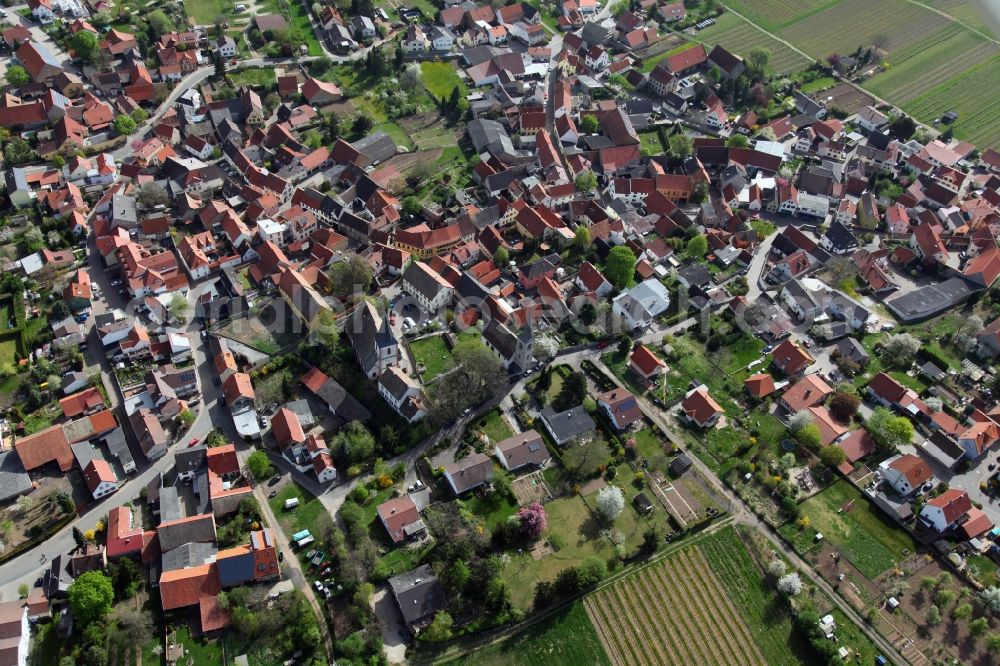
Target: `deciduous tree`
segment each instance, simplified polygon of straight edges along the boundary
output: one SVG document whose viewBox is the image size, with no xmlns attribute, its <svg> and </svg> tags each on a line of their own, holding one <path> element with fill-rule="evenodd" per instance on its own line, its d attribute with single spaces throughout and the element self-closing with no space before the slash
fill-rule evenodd
<svg viewBox="0 0 1000 666">
<path fill-rule="evenodd" d="M 624 496 L 620 488 L 612 484 L 601 489 L 598 493 L 596 500 L 596 505 L 599 512 L 610 522 L 614 522 L 624 509 L 625 501 Z"/>
<path fill-rule="evenodd" d="M 75 621 L 84 627 L 105 617 L 112 607 L 114 599 L 114 590 L 110 580 L 102 571 L 91 571 L 83 574 L 70 585 L 68 591 L 68 602 Z"/>
<path fill-rule="evenodd" d="M 635 255 L 629 247 L 621 245 L 612 248 L 608 254 L 604 273 L 606 278 L 615 288 L 620 289 L 624 288 L 633 277 L 637 260 Z"/>
</svg>

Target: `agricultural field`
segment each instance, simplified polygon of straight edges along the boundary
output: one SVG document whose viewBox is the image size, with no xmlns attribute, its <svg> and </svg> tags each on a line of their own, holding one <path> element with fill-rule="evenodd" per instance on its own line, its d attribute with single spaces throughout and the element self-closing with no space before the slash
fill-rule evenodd
<svg viewBox="0 0 1000 666">
<path fill-rule="evenodd" d="M 953 124 L 955 136 L 973 142 L 981 149 L 989 147 L 1000 148 L 1000 55 L 994 57 L 926 91 L 919 96 L 902 105 L 903 110 L 928 123 L 951 109 L 958 112 L 960 118 Z"/>
<path fill-rule="evenodd" d="M 864 86 L 877 95 L 903 105 L 941 82 L 946 81 L 967 69 L 981 63 L 997 53 L 998 47 L 974 34 L 955 23 L 950 24 L 890 54 L 888 69 L 867 82 Z"/>
<path fill-rule="evenodd" d="M 725 0 L 724 4 L 771 31 L 775 31 L 779 29 L 837 4 L 841 0 Z"/>
<path fill-rule="evenodd" d="M 733 528 L 727 528 L 707 537 L 698 547 L 711 570 L 750 629 L 755 644 L 770 666 L 804 663 L 801 644 L 792 626 L 790 615 L 769 582 L 764 579 L 763 574 Z"/>
<path fill-rule="evenodd" d="M 936 32 L 950 23 L 949 19 L 933 12 L 919 9 L 903 0 L 844 0 L 797 22 L 780 31 L 779 36 L 786 39 L 811 55 L 821 60 L 833 53 L 846 54 L 852 53 L 860 46 L 870 46 L 875 44 L 888 53 L 888 60 L 892 61 L 896 52 L 910 44 Z"/>
<path fill-rule="evenodd" d="M 697 33 L 697 39 L 711 46 L 720 44 L 731 51 L 746 57 L 753 48 L 760 47 L 768 49 L 772 54 L 771 66 L 774 72 L 781 75 L 800 70 L 808 65 L 807 59 L 787 46 L 774 39 L 755 26 L 733 13 L 725 13 L 717 18 L 717 23 Z"/>
<path fill-rule="evenodd" d="M 917 0 L 922 4 L 928 5 L 953 17 L 960 22 L 971 28 L 988 34 L 992 34 L 989 26 L 976 6 L 969 0 Z"/>
<path fill-rule="evenodd" d="M 839 480 L 831 486 L 815 495 L 801 504 L 802 515 L 809 518 L 810 527 L 801 531 L 795 525 L 787 524 L 780 529 L 781 533 L 792 541 L 798 551 L 806 551 L 814 547 L 815 540 L 813 536 L 817 531 L 865 576 L 873 580 L 880 574 L 904 559 L 916 550 L 916 544 L 907 533 L 892 523 L 883 513 L 864 498 L 846 480 Z"/>
<path fill-rule="evenodd" d="M 769 589 L 731 527 L 705 538 L 697 547 L 688 547 L 589 596 L 583 603 L 613 664 L 688 664 L 695 663 L 758 664 L 794 664 L 799 662 L 787 645 L 792 629 L 785 613 L 775 612 L 776 594 Z"/>
<path fill-rule="evenodd" d="M 450 663 L 456 666 L 576 666 L 584 664 L 598 666 L 610 666 L 612 662 L 608 658 L 584 607 L 583 602 L 578 602 L 509 639 L 483 648 Z"/>
</svg>

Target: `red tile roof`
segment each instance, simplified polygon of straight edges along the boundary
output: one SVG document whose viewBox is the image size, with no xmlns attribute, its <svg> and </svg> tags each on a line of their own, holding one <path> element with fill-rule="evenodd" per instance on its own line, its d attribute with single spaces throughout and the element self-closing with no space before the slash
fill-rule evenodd
<svg viewBox="0 0 1000 666">
<path fill-rule="evenodd" d="M 757 398 L 762 398 L 774 392 L 776 387 L 773 377 L 767 373 L 760 373 L 748 377 L 745 381 L 745 387 L 750 394 Z"/>
<path fill-rule="evenodd" d="M 279 446 L 283 449 L 292 444 L 300 444 L 305 442 L 306 437 L 297 414 L 288 409 L 283 407 L 277 411 L 271 421 L 272 432 Z"/>
<path fill-rule="evenodd" d="M 167 571 L 160 575 L 159 588 L 163 610 L 170 610 L 198 604 L 203 597 L 215 597 L 222 591 L 215 562 L 183 569 Z"/>
<path fill-rule="evenodd" d="M 667 57 L 666 61 L 668 70 L 675 73 L 684 71 L 702 64 L 707 61 L 707 54 L 703 45 L 700 44 Z"/>
<path fill-rule="evenodd" d="M 968 512 L 968 520 L 960 527 L 966 538 L 972 539 L 980 536 L 992 528 L 994 524 L 984 511 L 974 506 Z"/>
<path fill-rule="evenodd" d="M 788 388 L 782 396 L 782 400 L 790 411 L 796 412 L 821 403 L 834 391 L 822 378 L 814 374 L 805 377 Z"/>
<path fill-rule="evenodd" d="M 65 472 L 72 468 L 74 458 L 65 434 L 61 425 L 54 425 L 37 433 L 17 440 L 14 445 L 26 471 L 30 471 L 51 462 L 58 462 L 61 471 Z"/>
<path fill-rule="evenodd" d="M 654 373 L 661 371 L 667 367 L 666 363 L 644 345 L 640 344 L 633 350 L 631 358 L 631 365 L 635 367 L 643 377 L 648 377 Z"/>
<path fill-rule="evenodd" d="M 959 518 L 967 513 L 972 507 L 971 500 L 966 492 L 958 489 L 949 489 L 937 497 L 927 501 L 927 506 L 930 506 L 942 509 L 946 524 L 950 525 Z"/>
<path fill-rule="evenodd" d="M 787 339 L 772 351 L 772 356 L 774 360 L 785 373 L 793 375 L 803 370 L 814 362 L 813 357 L 807 352 L 789 339 Z"/>
<path fill-rule="evenodd" d="M 867 431 L 863 427 L 854 432 L 845 439 L 839 442 L 839 446 L 844 450 L 848 461 L 853 462 L 868 455 L 874 451 L 876 447 L 875 442 Z"/>
<path fill-rule="evenodd" d="M 140 552 L 143 546 L 143 532 L 140 526 L 132 527 L 132 510 L 124 506 L 120 506 L 109 510 L 108 519 L 106 549 L 108 558 L 112 558 Z"/>
<path fill-rule="evenodd" d="M 408 495 L 386 501 L 377 507 L 377 512 L 394 543 L 398 543 L 406 539 L 404 528 L 420 519 L 419 511 L 411 498 Z"/>
<path fill-rule="evenodd" d="M 91 493 L 95 492 L 102 483 L 116 483 L 117 479 L 109 464 L 105 460 L 96 458 L 90 461 L 84 471 L 84 478 L 88 488 Z"/>
<path fill-rule="evenodd" d="M 910 487 L 915 489 L 920 487 L 923 483 L 934 477 L 927 463 L 921 458 L 912 454 L 904 454 L 892 462 L 889 467 L 901 473 L 907 480 Z"/>
<path fill-rule="evenodd" d="M 700 387 L 691 392 L 681 403 L 681 408 L 688 417 L 699 424 L 704 424 L 710 420 L 714 415 L 724 413 L 723 409 L 714 399 L 704 387 Z"/>
<path fill-rule="evenodd" d="M 59 402 L 65 416 L 68 417 L 74 417 L 94 407 L 104 404 L 102 395 L 96 387 L 91 387 L 84 390 L 61 399 Z"/>
</svg>

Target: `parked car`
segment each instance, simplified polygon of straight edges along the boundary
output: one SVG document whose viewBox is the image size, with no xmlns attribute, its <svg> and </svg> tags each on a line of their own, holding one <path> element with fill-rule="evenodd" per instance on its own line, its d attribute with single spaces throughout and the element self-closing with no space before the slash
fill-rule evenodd
<svg viewBox="0 0 1000 666">
<path fill-rule="evenodd" d="M 280 475 L 276 474 L 269 479 L 267 483 L 269 487 L 273 486 L 279 482 L 280 480 Z"/>
</svg>

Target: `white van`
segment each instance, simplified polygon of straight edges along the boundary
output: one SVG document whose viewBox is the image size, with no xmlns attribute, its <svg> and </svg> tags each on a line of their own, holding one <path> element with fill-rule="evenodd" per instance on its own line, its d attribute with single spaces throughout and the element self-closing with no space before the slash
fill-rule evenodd
<svg viewBox="0 0 1000 666">
<path fill-rule="evenodd" d="M 284 509 L 287 510 L 293 509 L 299 505 L 299 498 L 291 498 L 285 500 L 284 505 Z"/>
</svg>

